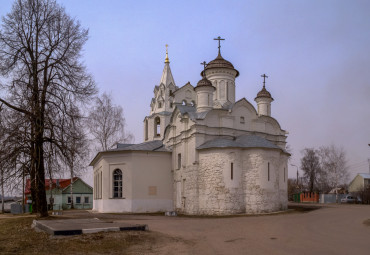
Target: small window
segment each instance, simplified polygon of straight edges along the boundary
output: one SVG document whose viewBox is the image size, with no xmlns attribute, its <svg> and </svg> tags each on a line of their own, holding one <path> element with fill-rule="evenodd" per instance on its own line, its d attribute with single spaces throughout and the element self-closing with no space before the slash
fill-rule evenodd
<svg viewBox="0 0 370 255">
<path fill-rule="evenodd" d="M 230 173 L 231 179 L 232 181 L 233 179 L 233 163 L 231 163 Z"/>
<path fill-rule="evenodd" d="M 122 198 L 122 171 L 119 169 L 115 169 L 113 173 L 113 197 L 116 198 Z"/>
<path fill-rule="evenodd" d="M 161 127 L 160 124 L 160 119 L 158 116 L 155 120 L 155 132 L 156 136 L 160 136 L 161 131 L 160 128 Z"/>
<path fill-rule="evenodd" d="M 243 124 L 245 123 L 245 118 L 244 117 L 240 117 L 240 123 Z"/>
<path fill-rule="evenodd" d="M 270 164 L 268 162 L 268 181 L 270 181 Z"/>
<path fill-rule="evenodd" d="M 81 197 L 77 196 L 79 197 L 76 197 L 76 204 L 80 204 L 81 202 Z"/>
<path fill-rule="evenodd" d="M 191 106 L 195 107 L 196 105 L 194 101 L 191 101 Z"/>
<path fill-rule="evenodd" d="M 72 197 L 68 196 L 68 200 L 67 203 L 70 204 L 71 204 L 71 198 Z"/>
<path fill-rule="evenodd" d="M 162 103 L 160 102 L 158 102 L 158 108 L 162 108 Z"/>
<path fill-rule="evenodd" d="M 89 197 L 84 197 L 84 203 L 87 204 L 89 203 Z"/>
<path fill-rule="evenodd" d="M 173 102 L 170 102 L 170 108 L 173 108 Z"/>
<path fill-rule="evenodd" d="M 187 101 L 185 100 L 183 100 L 182 103 L 182 105 L 187 105 Z"/>
<path fill-rule="evenodd" d="M 178 169 L 182 168 L 181 167 L 181 153 L 179 153 L 178 156 L 178 163 L 177 161 L 178 165 Z"/>
</svg>

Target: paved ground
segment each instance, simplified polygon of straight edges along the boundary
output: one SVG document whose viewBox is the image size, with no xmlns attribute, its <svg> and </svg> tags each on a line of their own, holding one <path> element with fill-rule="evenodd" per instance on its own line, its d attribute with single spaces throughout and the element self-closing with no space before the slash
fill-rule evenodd
<svg viewBox="0 0 370 255">
<path fill-rule="evenodd" d="M 106 214 L 93 213 L 85 211 L 67 211 L 59 218 L 98 218 L 102 220 L 109 220 L 126 224 L 147 224 L 150 231 L 146 234 L 149 241 L 138 247 L 134 247 L 128 254 L 360 254 L 370 254 L 370 205 L 327 205 L 319 209 L 301 213 L 296 212 L 266 216 L 255 216 L 221 217 L 217 218 L 207 217 L 200 218 L 194 217 L 167 217 L 159 215 L 140 215 Z"/>
<path fill-rule="evenodd" d="M 136 224 L 131 224 L 120 222 L 110 222 L 101 220 L 97 218 L 86 218 L 84 219 L 67 219 L 45 220 L 34 220 L 33 225 L 37 228 L 46 232 L 52 235 L 71 235 L 88 234 L 102 232 L 125 231 L 144 231 L 147 229 L 147 225 L 143 224 L 140 225 Z"/>
</svg>

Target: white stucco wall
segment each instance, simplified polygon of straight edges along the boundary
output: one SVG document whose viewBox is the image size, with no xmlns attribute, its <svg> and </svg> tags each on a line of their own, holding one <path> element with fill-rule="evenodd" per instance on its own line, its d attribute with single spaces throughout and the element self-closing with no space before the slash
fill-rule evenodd
<svg viewBox="0 0 370 255">
<path fill-rule="evenodd" d="M 172 193 L 173 195 L 171 167 L 171 154 L 163 152 L 124 152 L 120 153 L 107 153 L 103 155 L 100 161 L 98 161 L 94 167 L 94 175 L 98 174 L 102 171 L 102 195 L 101 199 L 94 198 L 93 210 L 100 212 L 148 212 L 169 211 L 173 209 Z M 113 198 L 113 170 L 120 169 L 123 175 L 123 198 Z"/>
</svg>

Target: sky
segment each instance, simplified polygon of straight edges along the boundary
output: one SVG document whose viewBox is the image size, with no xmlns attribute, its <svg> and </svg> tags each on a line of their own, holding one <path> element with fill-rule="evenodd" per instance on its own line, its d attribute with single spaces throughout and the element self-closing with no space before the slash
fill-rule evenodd
<svg viewBox="0 0 370 255">
<path fill-rule="evenodd" d="M 149 112 L 154 86 L 160 82 L 165 56 L 165 43 L 168 47 L 171 70 L 177 86 L 181 87 L 189 81 L 194 87 L 201 78 L 201 62 L 213 60 L 217 55 L 217 41 L 212 40 L 218 36 L 226 39 L 222 44 L 222 56 L 233 64 L 240 74 L 236 81 L 236 99 L 245 98 L 255 106 L 254 99 L 262 87 L 261 74 L 267 74 L 266 87 L 274 99 L 272 103 L 272 117 L 278 120 L 282 128 L 289 132 L 287 141 L 292 150 L 290 163 L 299 167 L 303 148 L 316 148 L 333 144 L 346 150 L 351 180 L 357 173 L 369 172 L 370 140 L 370 0 L 301 0 L 218 1 L 178 1 L 58 0 L 69 15 L 80 21 L 82 26 L 89 29 L 89 38 L 83 51 L 83 61 L 94 78 L 101 93 L 112 93 L 115 103 L 123 107 L 128 131 L 134 134 L 136 143 L 143 142 L 143 119 Z M 11 11 L 12 0 L 0 0 L 0 17 Z M 289 177 L 296 177 L 296 168 L 289 165 Z"/>
</svg>

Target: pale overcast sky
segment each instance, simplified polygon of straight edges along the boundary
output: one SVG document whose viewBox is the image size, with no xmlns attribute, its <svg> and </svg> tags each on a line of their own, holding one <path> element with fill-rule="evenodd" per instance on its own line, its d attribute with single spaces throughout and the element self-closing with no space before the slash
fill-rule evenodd
<svg viewBox="0 0 370 255">
<path fill-rule="evenodd" d="M 333 144 L 345 148 L 352 178 L 357 172 L 369 172 L 367 160 L 370 156 L 370 55 L 370 1 L 364 0 L 314 0 L 298 1 L 294 0 L 218 1 L 118 1 L 58 0 L 70 15 L 80 21 L 83 27 L 89 28 L 90 38 L 85 47 L 84 60 L 89 70 L 95 78 L 101 92 L 112 92 L 116 103 L 124 108 L 128 130 L 134 134 L 136 144 L 143 141 L 142 121 L 148 113 L 154 87 L 160 80 L 165 60 L 165 44 L 169 44 L 170 65 L 177 86 L 182 86 L 189 81 L 194 85 L 199 81 L 202 68 L 199 63 L 213 60 L 217 55 L 217 42 L 212 39 L 219 36 L 227 39 L 222 43 L 222 54 L 241 74 L 236 80 L 236 99 L 245 98 L 255 106 L 254 98 L 262 86 L 261 74 L 265 73 L 269 76 L 266 85 L 275 100 L 272 104 L 272 116 L 278 120 L 282 128 L 289 132 L 288 141 L 292 149 L 291 163 L 300 166 L 301 149 Z M 13 1 L 0 0 L 0 17 L 9 12 Z M 295 167 L 289 167 L 289 176 L 294 178 L 296 171 Z"/>
</svg>

